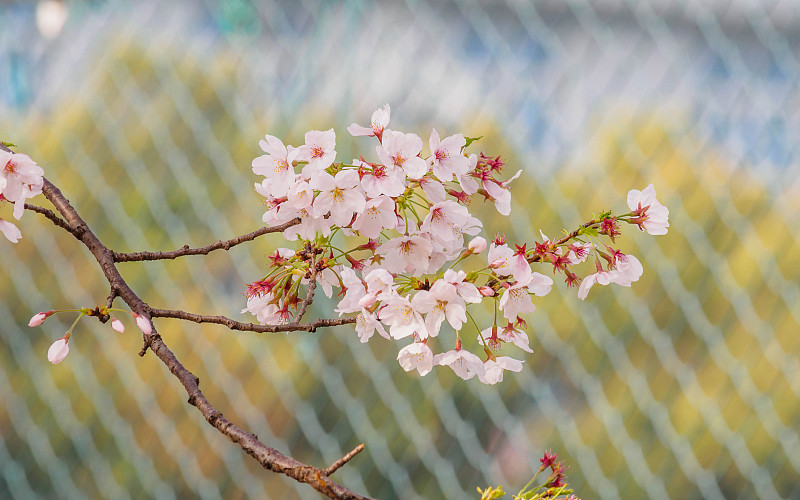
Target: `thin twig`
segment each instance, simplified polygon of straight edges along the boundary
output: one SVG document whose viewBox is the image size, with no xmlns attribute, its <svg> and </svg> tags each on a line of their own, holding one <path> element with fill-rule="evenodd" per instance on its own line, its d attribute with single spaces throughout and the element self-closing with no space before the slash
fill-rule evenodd
<svg viewBox="0 0 800 500">
<path fill-rule="evenodd" d="M 278 325 L 261 325 L 257 324 L 240 322 L 224 316 L 216 315 L 218 316 L 201 315 L 179 310 L 158 309 L 150 308 L 149 311 L 151 317 L 171 318 L 180 319 L 197 323 L 210 323 L 223 325 L 232 330 L 262 333 L 273 333 L 297 331 L 315 332 L 317 328 L 326 327 L 332 327 L 355 323 L 356 318 L 320 319 L 307 323 L 290 323 Z"/>
<path fill-rule="evenodd" d="M 344 456 L 336 461 L 331 466 L 327 468 L 322 470 L 324 475 L 329 476 L 333 474 L 337 470 L 343 466 L 358 454 L 363 451 L 365 447 L 363 443 L 355 448 Z"/>
<path fill-rule="evenodd" d="M 52 222 L 57 226 L 67 231 L 78 239 L 80 240 L 79 236 L 68 223 L 59 217 L 52 211 L 48 209 L 31 204 L 25 202 L 25 209 L 41 214 Z"/>
<path fill-rule="evenodd" d="M 317 264 L 316 255 L 312 255 L 311 260 L 311 264 L 309 269 L 310 273 L 310 281 L 307 287 L 307 293 L 305 299 L 300 304 L 295 316 L 294 324 L 298 324 L 302 319 L 308 306 L 313 300 L 314 295 L 317 283 L 317 271 L 316 266 Z"/>
<path fill-rule="evenodd" d="M 179 249 L 173 251 L 159 252 L 153 252 L 145 251 L 130 253 L 124 253 L 112 252 L 114 261 L 119 262 L 147 261 L 158 260 L 168 260 L 189 255 L 206 255 L 212 251 L 221 249 L 228 250 L 233 247 L 245 242 L 251 241 L 258 237 L 269 233 L 280 232 L 300 222 L 300 218 L 295 218 L 285 223 L 275 226 L 264 227 L 250 233 L 239 236 L 228 240 L 222 241 L 221 240 L 207 246 L 196 248 L 191 248 L 187 245 Z"/>
</svg>

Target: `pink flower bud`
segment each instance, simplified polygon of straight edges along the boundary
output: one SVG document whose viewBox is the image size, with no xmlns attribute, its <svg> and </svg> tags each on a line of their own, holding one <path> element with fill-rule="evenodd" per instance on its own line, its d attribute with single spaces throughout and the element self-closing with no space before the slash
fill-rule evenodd
<svg viewBox="0 0 800 500">
<path fill-rule="evenodd" d="M 33 316 L 29 322 L 28 326 L 33 327 L 40 326 L 48 317 L 54 313 L 54 311 L 50 311 L 46 312 L 40 312 Z"/>
<path fill-rule="evenodd" d="M 142 315 L 134 314 L 136 324 L 142 332 L 146 335 L 152 334 L 152 327 L 150 321 Z"/>
<path fill-rule="evenodd" d="M 68 342 L 66 338 L 60 338 L 52 344 L 48 350 L 48 360 L 53 364 L 57 364 L 63 361 L 69 352 L 69 347 Z"/>
<path fill-rule="evenodd" d="M 363 308 L 367 309 L 373 306 L 377 302 L 377 298 L 375 294 L 370 293 L 366 295 L 359 300 L 359 306 Z"/>
<path fill-rule="evenodd" d="M 113 319 L 111 323 L 111 328 L 120 333 L 124 333 L 125 329 L 124 325 L 121 321 L 117 319 Z"/>
<path fill-rule="evenodd" d="M 482 296 L 487 297 L 491 297 L 495 295 L 494 291 L 491 287 L 487 286 L 483 286 L 479 288 L 478 289 L 478 290 Z"/>
<path fill-rule="evenodd" d="M 500 258 L 495 260 L 490 263 L 488 267 L 492 269 L 498 269 L 502 267 L 507 263 L 506 259 L 504 259 Z"/>
<path fill-rule="evenodd" d="M 471 253 L 476 254 L 483 252 L 487 248 L 487 244 L 486 240 L 482 237 L 478 236 L 470 241 L 468 248 Z"/>
</svg>

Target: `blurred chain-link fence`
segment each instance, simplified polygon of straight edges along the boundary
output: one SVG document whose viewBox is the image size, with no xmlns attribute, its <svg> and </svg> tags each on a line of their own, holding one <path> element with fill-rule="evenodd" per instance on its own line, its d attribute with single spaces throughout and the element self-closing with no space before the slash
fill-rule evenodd
<svg viewBox="0 0 800 500">
<path fill-rule="evenodd" d="M 403 373 L 395 360 L 398 347 L 378 339 L 364 346 L 349 327 L 304 334 L 263 336 L 159 320 L 158 328 L 220 410 L 279 450 L 316 465 L 328 464 L 362 441 L 368 450 L 335 475 L 347 487 L 381 498 L 470 498 L 478 485 L 502 484 L 513 490 L 527 481 L 544 449 L 553 448 L 572 465 L 570 480 L 584 498 L 800 498 L 800 291 L 798 287 L 800 201 L 800 1 L 450 1 L 230 2 L 66 2 L 67 21 L 60 33 L 37 27 L 35 3 L 3 3 L 0 12 L 0 139 L 12 141 L 38 161 L 107 245 L 119 251 L 198 246 L 258 228 L 261 211 L 250 163 L 265 132 L 299 145 L 306 129 L 336 127 L 339 158 L 351 159 L 357 144 L 344 129 L 387 101 L 392 107 L 392 126 L 426 136 L 433 125 L 448 134 L 484 135 L 481 147 L 526 171 L 515 187 L 511 223 L 487 208 L 479 212 L 486 227 L 506 232 L 511 241 L 526 241 L 572 227 L 604 208 L 623 209 L 625 192 L 653 183 L 671 212 L 670 234 L 656 238 L 628 230 L 620 246 L 641 258 L 646 274 L 631 289 L 601 287 L 583 304 L 563 285 L 538 302 L 529 329 L 534 350 L 523 372 L 492 388 L 458 380 L 446 369 L 421 378 Z M 68 360 L 55 367 L 46 362 L 47 347 L 69 327 L 70 318 L 56 316 L 36 330 L 24 326 L 35 311 L 102 304 L 108 292 L 91 256 L 72 239 L 30 212 L 20 221 L 24 237 L 17 245 L 2 241 L 0 320 L 0 498 L 186 498 L 313 497 L 314 492 L 259 468 L 188 405 L 181 387 L 152 356 L 136 357 L 142 341 L 132 330 L 122 335 L 88 321 L 77 326 Z M 227 252 L 177 261 L 121 264 L 123 275 L 151 305 L 240 317 L 242 285 L 260 276 L 265 253 L 282 242 L 275 235 Z M 315 314 L 330 316 L 331 302 L 318 301 Z"/>
</svg>

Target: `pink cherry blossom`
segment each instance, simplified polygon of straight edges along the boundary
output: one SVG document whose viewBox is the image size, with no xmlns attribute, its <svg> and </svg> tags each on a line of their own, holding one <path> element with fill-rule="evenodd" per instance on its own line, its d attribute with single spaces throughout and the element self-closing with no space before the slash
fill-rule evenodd
<svg viewBox="0 0 800 500">
<path fill-rule="evenodd" d="M 423 143 L 421 138 L 414 134 L 407 134 L 396 131 L 386 131 L 390 133 L 384 135 L 383 140 L 381 145 L 376 147 L 377 154 L 383 164 L 388 167 L 394 166 L 402 169 L 409 178 L 414 179 L 420 179 L 427 171 L 427 166 L 426 161 L 418 156 L 421 151 Z"/>
<path fill-rule="evenodd" d="M 433 363 L 442 366 L 449 366 L 461 379 L 468 380 L 475 376 L 483 373 L 484 369 L 484 364 L 480 358 L 471 352 L 461 349 L 454 349 L 443 353 L 435 355 L 433 359 Z"/>
<path fill-rule="evenodd" d="M 466 272 L 462 270 L 456 271 L 449 269 L 443 274 L 443 280 L 455 286 L 457 294 L 467 303 L 478 303 L 482 301 L 482 296 L 475 285 L 465 280 L 466 276 Z"/>
<path fill-rule="evenodd" d="M 341 280 L 346 290 L 345 295 L 339 302 L 335 312 L 338 312 L 340 316 L 345 313 L 357 312 L 361 310 L 360 300 L 365 296 L 366 292 L 364 284 L 352 269 L 348 267 L 343 267 L 340 272 Z"/>
<path fill-rule="evenodd" d="M 450 136 L 442 140 L 435 129 L 433 129 L 430 138 L 429 143 L 431 154 L 430 161 L 434 175 L 443 182 L 452 181 L 454 176 L 458 177 L 466 174 L 470 165 L 470 160 L 462 154 L 461 150 L 466 144 L 466 140 L 462 134 L 458 134 Z"/>
<path fill-rule="evenodd" d="M 305 144 L 298 148 L 297 160 L 309 162 L 302 168 L 302 175 L 306 178 L 311 178 L 315 172 L 319 172 L 327 168 L 334 162 L 336 154 L 335 149 L 335 132 L 332 128 L 326 131 L 310 131 L 305 133 Z"/>
<path fill-rule="evenodd" d="M 30 198 L 40 193 L 42 189 L 44 171 L 26 154 L 9 152 L 4 150 L 0 150 L 0 178 L 4 180 L 0 182 L 2 189 L 0 193 L 7 200 L 15 204 L 13 215 L 18 221 L 24 212 L 25 199 Z M 15 232 L 8 227 L 8 233 L 2 231 L 10 241 L 15 242 L 9 235 L 14 236 Z"/>
<path fill-rule="evenodd" d="M 498 182 L 491 178 L 483 181 L 483 186 L 487 193 L 493 201 L 498 212 L 502 215 L 508 216 L 510 213 L 510 206 L 511 196 L 508 187 L 512 181 L 519 177 L 522 171 L 518 170 L 514 176 L 507 180 L 502 182 Z"/>
<path fill-rule="evenodd" d="M 57 340 L 49 347 L 47 356 L 50 363 L 55 364 L 59 364 L 65 359 L 69 352 L 69 346 L 67 337 L 66 336 Z"/>
<path fill-rule="evenodd" d="M 396 225 L 397 219 L 394 201 L 386 195 L 381 195 L 366 201 L 363 211 L 357 214 L 356 218 L 351 227 L 367 238 L 377 238 L 383 229 L 388 229 L 392 228 Z"/>
<path fill-rule="evenodd" d="M 589 291 L 596 282 L 602 285 L 607 285 L 612 282 L 617 278 L 618 271 L 615 270 L 609 271 L 602 270 L 598 264 L 598 271 L 595 273 L 584 277 L 580 285 L 578 292 L 578 296 L 581 300 L 585 300 Z"/>
<path fill-rule="evenodd" d="M 522 362 L 512 358 L 504 356 L 499 356 L 494 359 L 487 360 L 484 364 L 484 370 L 482 375 L 479 371 L 478 376 L 480 381 L 485 384 L 493 385 L 503 381 L 503 371 L 507 370 L 515 372 L 520 372 L 522 369 Z"/>
<path fill-rule="evenodd" d="M 514 328 L 513 324 L 509 323 L 505 328 L 501 329 L 498 333 L 498 338 L 505 342 L 509 342 L 512 343 L 521 349 L 529 353 L 533 352 L 529 345 L 529 339 L 526 333 L 521 330 Z M 490 328 L 481 332 L 485 335 L 491 335 L 491 328 Z"/>
<path fill-rule="evenodd" d="M 425 315 L 425 325 L 429 336 L 437 336 L 445 318 L 455 330 L 459 330 L 467 320 L 466 313 L 466 305 L 464 301 L 458 294 L 454 285 L 440 278 L 427 290 L 422 290 L 416 293 L 411 302 L 415 310 Z"/>
<path fill-rule="evenodd" d="M 364 210 L 365 204 L 364 196 L 357 187 L 359 186 L 359 178 L 356 170 L 342 170 L 334 177 L 325 172 L 321 172 L 312 178 L 310 184 L 313 188 L 321 191 L 314 200 L 313 204 L 315 217 L 322 217 L 330 212 L 329 222 L 340 227 L 345 227 L 349 225 L 355 212 L 360 213 Z"/>
<path fill-rule="evenodd" d="M 416 334 L 419 338 L 427 338 L 427 333 L 424 322 L 419 312 L 413 308 L 411 302 L 405 297 L 403 297 L 396 293 L 392 293 L 385 296 L 382 300 L 383 305 L 378 313 L 379 319 L 385 324 L 389 326 L 389 333 L 393 338 L 398 339 Z"/>
<path fill-rule="evenodd" d="M 308 240 L 312 240 L 319 231 L 324 236 L 330 235 L 332 221 L 323 217 L 317 217 L 311 214 L 313 209 L 309 208 L 304 208 L 296 211 L 295 215 L 288 220 L 291 220 L 295 216 L 300 218 L 300 223 L 289 227 L 284 230 L 282 234 L 287 240 L 294 241 L 299 237 Z"/>
<path fill-rule="evenodd" d="M 458 238 L 461 229 L 475 222 L 465 207 L 457 203 L 450 200 L 432 204 L 429 214 L 424 219 L 420 229 L 430 233 L 436 238 L 443 240 L 443 242 L 451 242 Z M 478 228 L 481 224 L 477 220 Z"/>
<path fill-rule="evenodd" d="M 613 282 L 622 286 L 630 287 L 631 284 L 639 279 L 643 273 L 643 266 L 635 256 L 627 254 L 617 253 L 615 256 L 615 267 L 616 273 L 613 277 Z"/>
<path fill-rule="evenodd" d="M 445 201 L 447 194 L 443 185 L 443 184 L 435 180 L 429 176 L 425 176 L 419 179 L 420 186 L 428 199 L 432 203 L 437 203 Z"/>
<path fill-rule="evenodd" d="M 393 197 L 399 196 L 406 190 L 405 180 L 406 176 L 402 169 L 393 166 L 373 165 L 369 171 L 363 171 L 361 185 L 368 197 L 373 198 L 382 195 Z M 354 160 L 354 165 L 367 165 L 366 163 Z"/>
<path fill-rule="evenodd" d="M 309 208 L 312 204 L 314 195 L 313 193 L 313 189 L 309 183 L 302 179 L 302 176 L 296 176 L 294 182 L 287 192 L 287 202 L 289 206 L 296 209 Z"/>
<path fill-rule="evenodd" d="M 432 370 L 433 362 L 433 354 L 430 348 L 425 344 L 421 342 L 415 342 L 406 346 L 400 350 L 397 359 L 403 369 L 407 372 L 416 369 L 422 377 Z"/>
<path fill-rule="evenodd" d="M 504 317 L 509 321 L 515 321 L 517 317 L 521 314 L 529 313 L 535 311 L 535 306 L 532 302 L 526 284 L 521 283 L 517 283 L 504 290 L 499 300 L 499 309 L 504 312 Z"/>
<path fill-rule="evenodd" d="M 111 324 L 112 329 L 113 329 L 119 333 L 124 333 L 125 329 L 124 325 L 121 321 L 117 319 L 112 319 Z"/>
<path fill-rule="evenodd" d="M 487 261 L 498 276 L 507 276 L 513 273 L 512 262 L 514 251 L 505 244 L 497 245 L 495 243 L 491 243 L 488 252 Z"/>
<path fill-rule="evenodd" d="M 628 206 L 632 211 L 636 211 L 646 209 L 643 214 L 639 216 L 638 221 L 640 228 L 652 235 L 663 235 L 667 233 L 669 225 L 668 219 L 669 211 L 665 206 L 658 202 L 653 184 L 649 184 L 645 189 L 641 191 L 634 189 L 629 191 L 627 197 L 627 202 Z"/>
<path fill-rule="evenodd" d="M 259 142 L 260 147 L 266 154 L 255 158 L 252 162 L 252 169 L 254 173 L 265 176 L 269 181 L 269 194 L 276 197 L 286 196 L 295 179 L 295 172 L 292 164 L 299 154 L 299 150 L 285 146 L 281 140 L 271 135 L 266 135 L 266 139 Z"/>
<path fill-rule="evenodd" d="M 390 108 L 389 104 L 385 104 L 383 108 L 380 108 L 374 111 L 371 118 L 370 125 L 368 128 L 352 123 L 347 129 L 352 136 L 374 136 L 381 140 L 383 132 L 390 120 Z"/>
<path fill-rule="evenodd" d="M 390 337 L 385 330 L 383 325 L 378 320 L 376 314 L 364 310 L 362 310 L 356 317 L 355 329 L 362 343 L 366 343 L 374 334 L 375 330 L 383 337 L 390 340 Z"/>
<path fill-rule="evenodd" d="M 408 272 L 415 276 L 423 273 L 427 270 L 428 264 L 428 259 L 432 252 L 432 245 L 428 240 L 420 236 L 411 236 L 403 235 L 391 239 L 376 249 L 376 254 L 388 255 L 384 263 L 384 267 L 389 271 L 393 273 L 401 273 Z"/>
<path fill-rule="evenodd" d="M 372 270 L 366 274 L 365 279 L 367 286 L 367 292 L 375 294 L 380 298 L 380 294 L 387 294 L 391 293 L 394 285 L 394 278 L 386 269 L 380 268 Z"/>
</svg>

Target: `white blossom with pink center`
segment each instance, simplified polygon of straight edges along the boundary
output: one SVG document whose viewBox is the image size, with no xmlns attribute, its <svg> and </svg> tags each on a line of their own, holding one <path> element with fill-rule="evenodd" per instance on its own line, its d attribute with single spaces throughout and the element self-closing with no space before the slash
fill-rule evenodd
<svg viewBox="0 0 800 500">
<path fill-rule="evenodd" d="M 443 280 L 455 286 L 458 295 L 467 303 L 479 303 L 482 301 L 482 297 L 476 286 L 472 283 L 465 281 L 466 276 L 466 272 L 462 270 L 456 271 L 449 269 L 443 275 Z"/>
<path fill-rule="evenodd" d="M 357 214 L 356 218 L 351 227 L 367 238 L 377 238 L 383 229 L 390 229 L 395 227 L 397 220 L 397 216 L 395 210 L 395 203 L 393 199 L 384 195 L 367 200 L 365 204 L 364 210 Z"/>
<path fill-rule="evenodd" d="M 399 351 L 397 359 L 402 368 L 407 372 L 416 369 L 422 377 L 431 371 L 433 366 L 433 354 L 430 348 L 425 344 L 421 342 L 415 342 L 406 346 Z"/>
<path fill-rule="evenodd" d="M 287 240 L 294 241 L 299 237 L 308 240 L 312 240 L 319 231 L 324 236 L 330 235 L 332 222 L 324 217 L 316 217 L 312 215 L 311 208 L 303 208 L 295 211 L 297 212 L 287 220 L 290 220 L 295 217 L 300 217 L 301 223 L 289 227 L 284 230 L 282 234 Z"/>
<path fill-rule="evenodd" d="M 366 289 L 364 284 L 352 268 L 343 266 L 339 272 L 345 291 L 345 295 L 339 302 L 335 310 L 340 316 L 345 313 L 351 313 L 360 311 L 362 309 L 359 303 L 362 298 L 366 295 Z"/>
<path fill-rule="evenodd" d="M 269 194 L 276 197 L 285 197 L 295 180 L 295 172 L 292 164 L 299 154 L 299 150 L 285 146 L 281 140 L 271 135 L 265 135 L 266 140 L 260 140 L 259 145 L 266 154 L 255 158 L 252 162 L 252 171 L 258 175 L 262 175 L 271 181 L 269 185 Z"/>
<path fill-rule="evenodd" d="M 529 353 L 533 352 L 529 345 L 529 339 L 526 333 L 521 330 L 514 328 L 510 322 L 505 328 L 501 329 L 498 333 L 498 338 L 505 342 L 509 342 L 512 343 L 521 349 Z M 487 336 L 491 336 L 491 328 L 490 328 L 483 331 L 482 333 Z"/>
<path fill-rule="evenodd" d="M 444 242 L 452 242 L 458 238 L 461 233 L 462 228 L 468 227 L 481 227 L 482 225 L 478 220 L 471 216 L 466 208 L 451 200 L 447 200 L 432 205 L 429 213 L 424 219 L 420 229 L 429 233 L 435 237 L 440 239 Z"/>
<path fill-rule="evenodd" d="M 255 295 L 248 298 L 246 308 L 242 309 L 241 313 L 249 313 L 256 316 L 258 323 L 263 324 L 273 324 L 277 317 L 278 309 L 277 305 L 273 303 L 274 297 L 272 294 L 267 293 L 259 296 Z"/>
<path fill-rule="evenodd" d="M 634 189 L 629 191 L 627 198 L 628 207 L 633 211 L 647 207 L 643 217 L 641 227 L 652 235 L 663 235 L 668 232 L 669 222 L 668 223 L 669 210 L 657 200 L 655 190 L 653 184 L 649 184 L 645 189 L 641 191 Z"/>
<path fill-rule="evenodd" d="M 519 372 L 522 370 L 522 362 L 513 358 L 504 356 L 499 356 L 494 359 L 487 360 L 484 364 L 484 369 L 483 373 L 478 373 L 478 377 L 481 382 L 485 384 L 492 385 L 502 382 L 504 370 Z"/>
<path fill-rule="evenodd" d="M 607 271 L 600 269 L 595 273 L 584 277 L 580 285 L 578 292 L 578 296 L 581 300 L 585 300 L 589 291 L 595 283 L 606 285 L 616 280 L 618 274 L 618 270 Z"/>
<path fill-rule="evenodd" d="M 463 325 L 467 320 L 465 302 L 457 293 L 456 286 L 440 278 L 427 290 L 422 290 L 416 293 L 411 302 L 415 310 L 425 315 L 425 324 L 429 336 L 437 336 L 444 320 L 447 319 L 448 323 L 456 330 L 460 330 Z"/>
<path fill-rule="evenodd" d="M 431 255 L 432 249 L 432 245 L 427 239 L 420 236 L 415 236 L 404 235 L 391 239 L 377 248 L 376 253 L 387 256 L 383 264 L 388 271 L 394 273 L 403 273 L 407 272 L 413 275 L 419 275 L 426 272 L 428 265 L 428 260 Z"/>
<path fill-rule="evenodd" d="M 331 166 L 336 157 L 335 146 L 335 132 L 332 128 L 326 131 L 310 131 L 305 133 L 305 144 L 298 148 L 297 160 L 302 161 L 306 161 L 309 163 L 303 167 L 302 172 L 303 177 L 310 178 L 316 173 L 321 171 Z"/>
<path fill-rule="evenodd" d="M 499 245 L 492 243 L 490 243 L 487 259 L 489 264 L 498 276 L 507 276 L 513 273 L 513 269 L 512 263 L 514 255 L 514 251 L 505 244 Z"/>
<path fill-rule="evenodd" d="M 365 206 L 365 197 L 359 189 L 359 178 L 356 170 L 343 170 L 337 173 L 335 177 L 323 171 L 313 176 L 310 182 L 311 187 L 320 191 L 313 203 L 315 217 L 322 217 L 330 213 L 329 222 L 336 226 L 343 227 L 349 226 L 355 213 L 361 213 Z"/>
<path fill-rule="evenodd" d="M 0 193 L 7 200 L 15 204 L 13 214 L 18 221 L 24 212 L 24 204 L 26 199 L 31 198 L 42 192 L 44 171 L 27 154 L 8 152 L 0 149 L 0 179 L 4 179 L 0 183 Z"/>
<path fill-rule="evenodd" d="M 424 176 L 419 180 L 420 186 L 428 199 L 432 203 L 437 203 L 445 201 L 447 194 L 443 185 L 441 182 L 437 181 L 429 176 Z"/>
<path fill-rule="evenodd" d="M 616 273 L 613 277 L 613 282 L 622 286 L 630 287 L 633 282 L 637 281 L 643 273 L 643 267 L 639 260 L 633 255 L 617 253 L 614 266 L 615 266 Z"/>
<path fill-rule="evenodd" d="M 388 340 L 390 339 L 390 337 L 385 330 L 384 326 L 378 320 L 376 314 L 370 312 L 362 309 L 361 312 L 356 316 L 355 329 L 361 342 L 365 343 L 373 336 L 375 331 Z"/>
<path fill-rule="evenodd" d="M 442 366 L 448 366 L 454 371 L 456 375 L 465 380 L 469 380 L 475 376 L 483 373 L 484 369 L 484 363 L 478 356 L 466 350 L 460 349 L 454 349 L 449 351 L 435 355 L 433 359 L 433 363 Z"/>
<path fill-rule="evenodd" d="M 393 166 L 375 165 L 368 170 L 365 170 L 361 180 L 362 187 L 369 198 L 373 198 L 382 195 L 393 197 L 399 196 L 405 191 L 406 187 L 405 182 L 406 176 L 402 169 Z M 354 160 L 354 165 L 368 165 L 366 163 Z"/>
<path fill-rule="evenodd" d="M 400 132 L 387 130 L 381 145 L 376 147 L 376 152 L 382 163 L 388 167 L 393 166 L 401 169 L 405 172 L 406 176 L 412 179 L 419 179 L 427 172 L 428 166 L 426 162 L 418 156 L 422 149 L 422 139 L 418 136 L 414 134 L 407 134 Z"/>
<path fill-rule="evenodd" d="M 347 129 L 352 136 L 374 136 L 381 140 L 383 132 L 390 120 L 390 108 L 389 104 L 385 104 L 383 108 L 380 108 L 374 111 L 372 115 L 369 127 L 363 127 L 353 122 Z"/>
<path fill-rule="evenodd" d="M 377 295 L 380 298 L 382 294 L 391 294 L 394 286 L 394 277 L 385 268 L 377 268 L 368 272 L 365 276 L 365 281 L 367 285 L 367 292 Z"/>
<path fill-rule="evenodd" d="M 401 296 L 394 292 L 386 295 L 382 299 L 382 306 L 378 313 L 379 319 L 385 324 L 389 326 L 389 334 L 395 339 L 400 339 L 415 334 L 420 338 L 426 338 L 428 336 L 423 319 L 419 312 L 415 310 L 408 298 Z"/>
<path fill-rule="evenodd" d="M 493 201 L 497 210 L 501 215 L 508 216 L 511 209 L 510 205 L 511 197 L 508 187 L 512 181 L 519 177 L 522 171 L 518 170 L 514 176 L 507 180 L 499 183 L 492 179 L 484 180 L 483 185 L 484 188 Z"/>
<path fill-rule="evenodd" d="M 313 189 L 310 184 L 303 179 L 299 174 L 295 179 L 294 184 L 288 189 L 287 198 L 288 205 L 296 209 L 307 208 L 311 206 L 314 199 L 314 194 Z"/>
<path fill-rule="evenodd" d="M 466 144 L 466 140 L 462 134 L 456 134 L 441 140 L 439 135 L 435 129 L 433 129 L 429 141 L 431 155 L 429 159 L 434 175 L 442 182 L 447 182 L 453 180 L 454 176 L 459 177 L 467 173 L 470 166 L 470 160 L 462 154 L 461 150 Z"/>
</svg>

